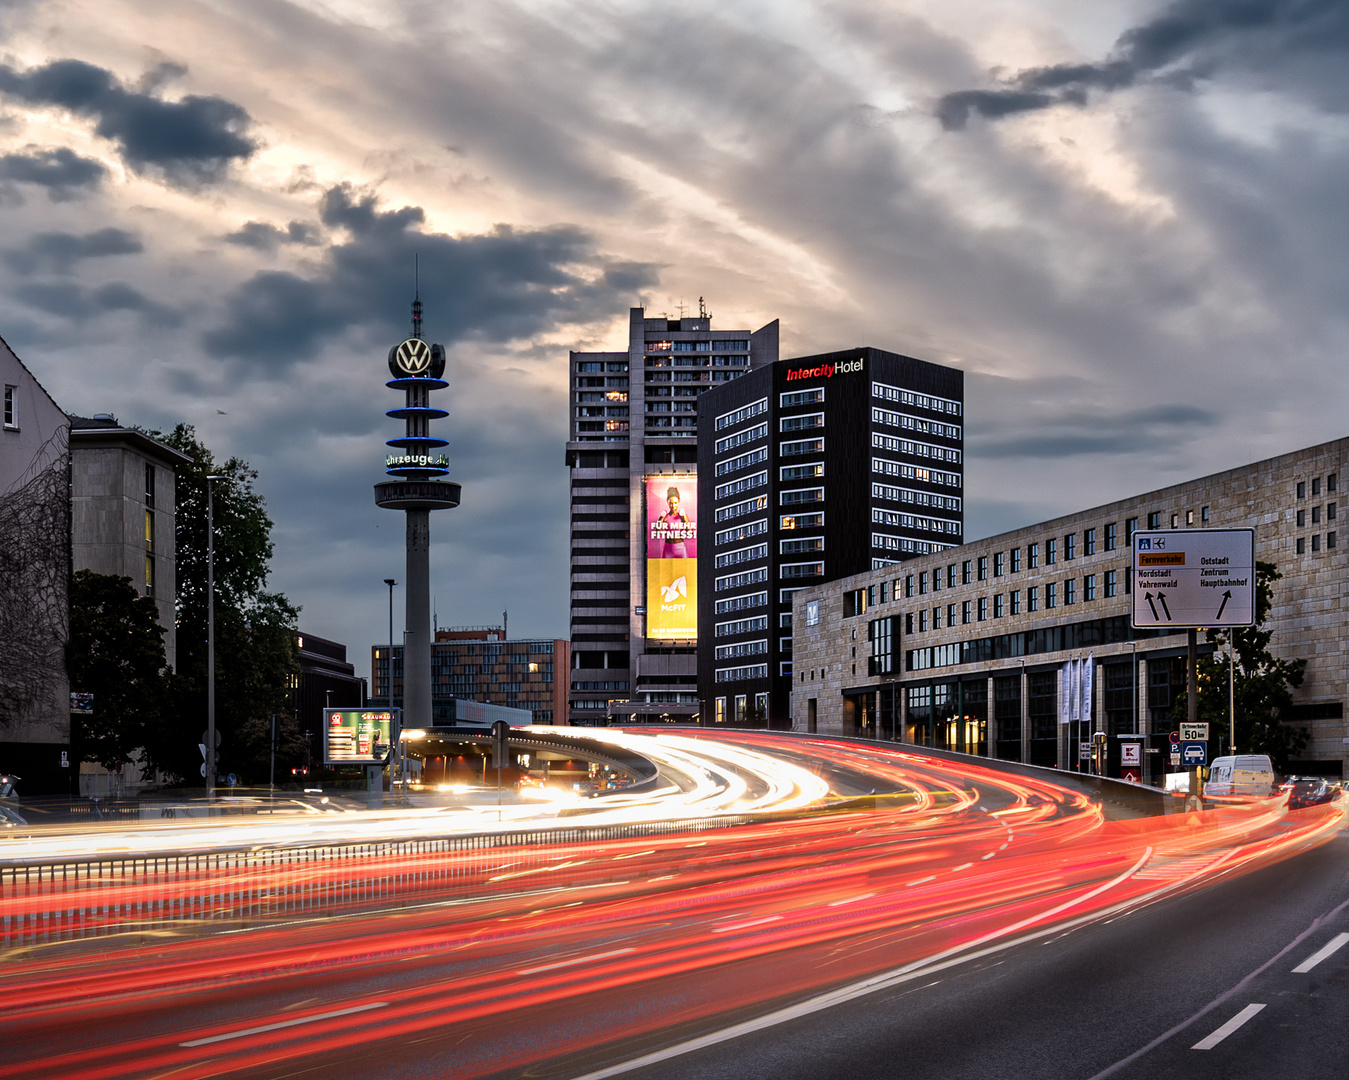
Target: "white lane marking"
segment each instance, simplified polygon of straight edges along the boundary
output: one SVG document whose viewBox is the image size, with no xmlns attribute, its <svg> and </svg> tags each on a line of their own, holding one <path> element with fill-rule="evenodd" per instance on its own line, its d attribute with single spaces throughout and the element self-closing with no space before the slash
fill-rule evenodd
<svg viewBox="0 0 1349 1080">
<path fill-rule="evenodd" d="M 1204 1039 L 1194 1045 L 1191 1049 L 1200 1050 L 1210 1050 L 1241 1027 L 1254 1016 L 1265 1008 L 1266 1004 L 1250 1004 Z"/>
<path fill-rule="evenodd" d="M 230 1040 L 264 1032 L 288 1028 L 385 1007 L 391 1003 L 388 1002 L 376 1002 L 294 1019 L 256 1026 L 219 1035 L 181 1042 L 180 1047 L 191 1048 Z"/>
<path fill-rule="evenodd" d="M 873 892 L 830 902 L 827 906 L 832 907 L 840 906 L 857 902 L 874 897 L 876 894 Z"/>
<path fill-rule="evenodd" d="M 971 862 L 953 868 L 951 872 L 957 872 L 971 867 L 975 864 Z"/>
<path fill-rule="evenodd" d="M 516 975 L 528 975 L 570 966 L 590 961 L 603 959 L 634 952 L 635 948 L 626 948 L 599 954 L 594 954 L 517 971 Z"/>
<path fill-rule="evenodd" d="M 906 883 L 906 887 L 912 887 L 917 885 L 935 880 L 936 876 L 935 874 Z"/>
<path fill-rule="evenodd" d="M 1153 848 L 1147 847 L 1141 858 L 1127 871 L 1087 892 L 1044 911 L 987 934 L 966 944 L 956 946 L 897 968 L 824 993 L 759 1017 L 573 1078 L 577 1080 L 605 1080 L 653 1064 L 681 1056 L 692 1051 L 715 1045 L 850 1001 L 888 988 L 906 983 L 1061 930 L 1062 926 L 1040 929 L 1017 939 L 1014 934 L 1044 919 L 1049 919 L 1112 888 L 1136 874 L 1152 855 Z M 1083 922 L 1098 920 L 1101 912 L 1078 917 Z"/>
<path fill-rule="evenodd" d="M 1321 962 L 1332 955 L 1349 942 L 1349 933 L 1340 933 L 1325 946 L 1309 957 L 1303 963 L 1292 969 L 1292 973 L 1305 973 L 1310 971 Z"/>
<path fill-rule="evenodd" d="M 742 929 L 758 925 L 782 920 L 782 916 L 778 915 L 773 915 L 712 928 L 712 933 L 718 933 Z"/>
<path fill-rule="evenodd" d="M 986 854 L 981 857 L 981 861 L 986 860 L 993 858 L 996 853 L 995 852 L 991 852 Z"/>
</svg>

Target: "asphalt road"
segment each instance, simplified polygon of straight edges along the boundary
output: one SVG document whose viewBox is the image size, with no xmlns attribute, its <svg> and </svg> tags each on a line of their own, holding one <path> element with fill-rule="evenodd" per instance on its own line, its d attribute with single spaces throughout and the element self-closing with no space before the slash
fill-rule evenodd
<svg viewBox="0 0 1349 1080">
<path fill-rule="evenodd" d="M 932 1077 L 944 1080 L 1008 1080 L 1014 1078 L 1157 1080 L 1167 1078 L 1342 1080 L 1349 1072 L 1349 941 L 1306 971 L 1293 971 L 1349 931 L 1349 831 L 1331 842 L 1274 866 L 1118 917 L 946 969 L 906 985 L 632 1071 L 602 1071 L 639 1080 L 885 1080 Z"/>
</svg>

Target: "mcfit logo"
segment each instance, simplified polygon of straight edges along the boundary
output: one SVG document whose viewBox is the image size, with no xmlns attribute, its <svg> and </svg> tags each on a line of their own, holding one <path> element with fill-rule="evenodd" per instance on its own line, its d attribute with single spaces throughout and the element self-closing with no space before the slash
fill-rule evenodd
<svg viewBox="0 0 1349 1080">
<path fill-rule="evenodd" d="M 864 369 L 865 358 L 859 358 L 853 361 L 834 364 L 826 364 L 814 367 L 789 370 L 786 374 L 786 381 L 794 381 L 819 377 L 830 378 L 837 374 L 846 374 L 860 372 Z"/>
</svg>

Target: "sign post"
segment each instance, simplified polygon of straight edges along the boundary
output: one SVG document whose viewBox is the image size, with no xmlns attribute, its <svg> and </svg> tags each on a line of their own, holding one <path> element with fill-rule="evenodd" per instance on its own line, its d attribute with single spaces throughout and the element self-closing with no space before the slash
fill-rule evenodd
<svg viewBox="0 0 1349 1080">
<path fill-rule="evenodd" d="M 1184 629 L 1188 631 L 1187 722 L 1181 736 L 1180 764 L 1191 768 L 1191 793 L 1197 793 L 1198 769 L 1207 763 L 1207 725 L 1197 723 L 1197 629 L 1251 627 L 1255 621 L 1255 546 L 1253 529 L 1176 530 L 1136 532 L 1133 537 L 1133 585 L 1132 626 L 1136 629 Z M 1202 728 L 1205 734 L 1199 739 L 1185 737 Z"/>
</svg>

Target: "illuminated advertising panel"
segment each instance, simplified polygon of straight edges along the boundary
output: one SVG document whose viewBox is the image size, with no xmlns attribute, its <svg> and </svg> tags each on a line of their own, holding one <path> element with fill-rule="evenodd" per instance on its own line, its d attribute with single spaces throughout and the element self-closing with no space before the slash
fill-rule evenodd
<svg viewBox="0 0 1349 1080">
<path fill-rule="evenodd" d="M 326 764 L 382 764 L 387 760 L 397 733 L 397 710 L 347 709 L 324 709 L 324 759 Z"/>
<path fill-rule="evenodd" d="M 647 637 L 696 641 L 697 633 L 697 527 L 696 520 L 698 496 L 696 476 L 675 475 L 646 476 L 647 612 Z"/>
</svg>

